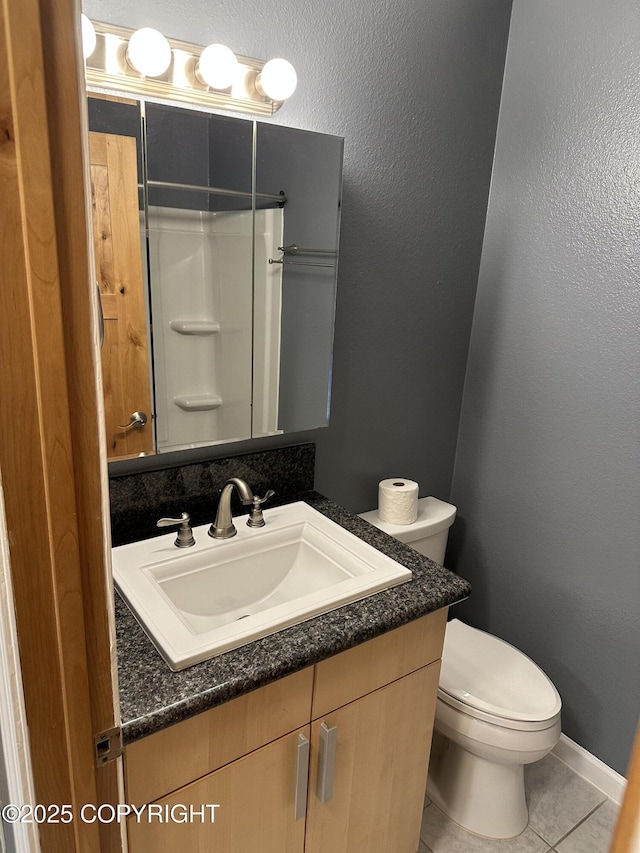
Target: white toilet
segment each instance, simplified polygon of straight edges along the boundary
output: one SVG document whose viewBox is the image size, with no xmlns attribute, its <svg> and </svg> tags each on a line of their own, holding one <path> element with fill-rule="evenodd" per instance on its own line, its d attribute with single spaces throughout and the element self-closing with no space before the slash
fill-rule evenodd
<svg viewBox="0 0 640 853">
<path fill-rule="evenodd" d="M 528 818 L 524 787 L 524 765 L 541 759 L 554 747 L 560 736 L 561 699 L 554 685 L 540 668 L 523 653 L 498 638 L 453 619 L 447 625 L 436 709 L 434 737 L 427 790 L 428 795 L 442 811 L 468 831 L 491 838 L 509 838 L 519 835 L 527 826 Z M 376 511 L 364 513 L 361 517 L 440 564 L 444 561 L 448 531 L 455 517 L 456 507 L 431 497 L 419 499 L 418 520 L 412 525 L 392 525 L 381 520 Z"/>
</svg>

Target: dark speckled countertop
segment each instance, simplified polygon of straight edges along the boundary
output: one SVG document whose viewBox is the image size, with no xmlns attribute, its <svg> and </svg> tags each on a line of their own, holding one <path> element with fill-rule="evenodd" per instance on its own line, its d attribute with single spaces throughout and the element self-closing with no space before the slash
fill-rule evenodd
<svg viewBox="0 0 640 853">
<path fill-rule="evenodd" d="M 466 581 L 406 546 L 315 492 L 307 492 L 297 497 L 414 572 L 413 578 L 408 582 L 339 608 L 179 672 L 171 671 L 120 597 L 116 594 L 116 621 L 121 716 L 124 744 L 130 743 L 186 718 L 304 668 L 438 609 L 455 603 L 468 596 L 471 587 Z"/>
</svg>

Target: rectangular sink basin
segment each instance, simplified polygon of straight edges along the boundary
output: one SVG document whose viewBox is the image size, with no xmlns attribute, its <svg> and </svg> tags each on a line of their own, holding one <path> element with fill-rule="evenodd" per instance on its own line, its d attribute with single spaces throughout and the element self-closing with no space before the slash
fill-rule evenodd
<svg viewBox="0 0 640 853">
<path fill-rule="evenodd" d="M 112 552 L 113 574 L 116 586 L 171 669 L 179 670 L 412 578 L 411 572 L 301 501 L 264 511 L 265 528 L 253 529 L 246 527 L 246 516 L 234 519 L 238 534 L 230 540 L 215 540 L 208 535 L 209 524 L 195 529 L 195 546 L 179 550 L 175 545 L 175 533 L 114 548 Z"/>
</svg>

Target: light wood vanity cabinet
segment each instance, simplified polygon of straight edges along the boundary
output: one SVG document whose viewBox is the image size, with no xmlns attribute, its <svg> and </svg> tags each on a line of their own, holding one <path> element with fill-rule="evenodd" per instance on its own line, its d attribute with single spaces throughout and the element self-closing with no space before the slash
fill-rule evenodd
<svg viewBox="0 0 640 853">
<path fill-rule="evenodd" d="M 214 822 L 196 820 L 184 823 L 128 819 L 129 853 L 163 853 L 167 851 L 233 853 L 251 850 L 272 853 L 411 853 L 417 850 L 446 616 L 445 608 L 297 673 L 131 744 L 125 751 L 126 801 L 138 805 L 152 802 L 164 808 L 218 804 Z"/>
</svg>

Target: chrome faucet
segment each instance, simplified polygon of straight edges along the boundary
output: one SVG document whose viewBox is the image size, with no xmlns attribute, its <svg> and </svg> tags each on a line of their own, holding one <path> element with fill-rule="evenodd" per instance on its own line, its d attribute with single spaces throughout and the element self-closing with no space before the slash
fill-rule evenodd
<svg viewBox="0 0 640 853">
<path fill-rule="evenodd" d="M 247 483 L 242 478 L 231 478 L 226 483 L 221 494 L 215 520 L 208 532 L 211 537 L 218 539 L 229 539 L 236 535 L 237 531 L 233 523 L 231 512 L 231 497 L 234 487 L 237 490 L 243 505 L 253 505 L 246 525 L 253 527 L 259 527 L 264 526 L 264 520 L 262 516 L 261 505 L 275 493 L 269 489 L 263 498 L 256 497 Z"/>
</svg>

